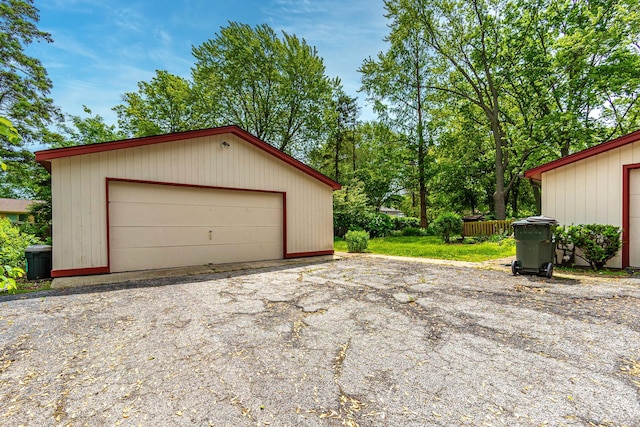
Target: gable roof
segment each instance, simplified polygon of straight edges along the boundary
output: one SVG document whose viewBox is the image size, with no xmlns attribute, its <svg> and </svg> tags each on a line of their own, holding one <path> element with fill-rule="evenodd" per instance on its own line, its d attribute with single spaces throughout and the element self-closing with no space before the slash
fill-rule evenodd
<svg viewBox="0 0 640 427">
<path fill-rule="evenodd" d="M 27 213 L 29 206 L 35 203 L 39 203 L 41 201 L 18 199 L 0 198 L 0 212 L 9 213 Z"/>
<path fill-rule="evenodd" d="M 322 182 L 335 190 L 339 190 L 341 185 L 291 156 L 281 151 L 235 125 L 181 132 L 109 142 L 45 150 L 35 152 L 36 161 L 42 165 L 50 172 L 52 159 L 62 158 L 142 146 L 202 137 L 226 134 L 232 134 L 238 137 L 284 162 L 310 176 Z"/>
<path fill-rule="evenodd" d="M 542 173 L 591 157 L 596 155 L 640 140 L 640 130 L 639 130 L 610 141 L 602 143 L 586 149 L 558 159 L 554 161 L 544 164 L 528 170 L 524 173 L 525 177 L 540 181 Z"/>
</svg>

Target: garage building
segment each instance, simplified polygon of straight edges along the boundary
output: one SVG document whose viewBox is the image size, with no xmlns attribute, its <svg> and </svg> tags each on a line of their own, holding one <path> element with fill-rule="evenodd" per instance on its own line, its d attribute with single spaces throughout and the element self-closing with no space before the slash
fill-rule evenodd
<svg viewBox="0 0 640 427">
<path fill-rule="evenodd" d="M 36 152 L 36 160 L 51 172 L 53 213 L 53 277 L 83 275 L 197 265 L 278 259 L 333 254 L 332 191 L 340 188 L 339 184 L 236 126 L 216 128 Z"/>
<path fill-rule="evenodd" d="M 619 254 L 608 262 L 606 266 L 615 268 L 640 267 L 640 130 L 542 165 L 525 172 L 525 177 L 542 182 L 542 214 L 557 219 L 562 225 L 583 224 L 607 224 L 623 228 L 623 246 Z"/>
</svg>

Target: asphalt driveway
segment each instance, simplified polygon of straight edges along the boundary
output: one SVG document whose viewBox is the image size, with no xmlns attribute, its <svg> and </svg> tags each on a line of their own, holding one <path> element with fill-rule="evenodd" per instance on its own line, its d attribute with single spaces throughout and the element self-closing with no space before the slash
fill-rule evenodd
<svg viewBox="0 0 640 427">
<path fill-rule="evenodd" d="M 20 298 L 0 297 L 0 426 L 90 425 L 350 426 L 541 426 L 640 426 L 640 280 L 587 280 L 514 277 L 507 272 L 362 256 L 321 263 L 148 281 L 35 294 Z"/>
</svg>

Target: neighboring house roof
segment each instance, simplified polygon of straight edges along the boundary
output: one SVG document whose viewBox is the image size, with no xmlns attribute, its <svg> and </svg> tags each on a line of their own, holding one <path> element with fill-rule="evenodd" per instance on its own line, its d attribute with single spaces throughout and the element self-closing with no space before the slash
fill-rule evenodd
<svg viewBox="0 0 640 427">
<path fill-rule="evenodd" d="M 304 173 L 322 182 L 335 190 L 339 190 L 341 185 L 289 155 L 268 144 L 237 126 L 233 125 L 221 127 L 189 131 L 153 136 L 93 144 L 38 151 L 35 154 L 37 161 L 50 171 L 51 167 L 50 160 L 55 159 L 122 149 L 195 138 L 218 135 L 229 133 L 242 139 L 273 156 L 298 169 Z"/>
<path fill-rule="evenodd" d="M 403 212 L 400 210 L 395 208 L 385 207 L 383 206 L 379 208 L 380 213 L 381 212 Z"/>
<path fill-rule="evenodd" d="M 631 133 L 607 142 L 602 143 L 592 147 L 572 154 L 528 170 L 525 173 L 525 177 L 540 181 L 542 173 L 579 161 L 616 148 L 635 142 L 640 140 L 640 130 Z"/>
<path fill-rule="evenodd" d="M 0 212 L 7 213 L 15 213 L 20 214 L 27 213 L 29 206 L 35 203 L 39 203 L 40 201 L 17 199 L 0 198 Z"/>
</svg>

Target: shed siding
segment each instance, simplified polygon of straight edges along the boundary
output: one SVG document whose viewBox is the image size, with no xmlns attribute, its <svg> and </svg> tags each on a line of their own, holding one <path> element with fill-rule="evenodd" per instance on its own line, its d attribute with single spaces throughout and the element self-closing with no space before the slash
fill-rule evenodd
<svg viewBox="0 0 640 427">
<path fill-rule="evenodd" d="M 621 227 L 623 215 L 622 208 L 622 197 L 623 165 L 634 163 L 640 163 L 640 141 L 626 145 L 553 169 L 542 174 L 542 211 L 544 215 L 554 217 L 563 225 L 596 223 L 603 224 L 608 224 Z M 621 267 L 622 262 L 620 253 L 607 264 L 612 267 Z"/>
<path fill-rule="evenodd" d="M 277 191 L 286 193 L 287 207 L 287 254 L 333 250 L 332 189 L 326 185 L 264 152 L 238 137 L 230 134 L 225 134 L 62 158 L 52 160 L 53 239 L 54 243 L 53 270 L 100 267 L 108 265 L 106 187 L 106 177 L 232 188 Z M 222 141 L 228 142 L 231 147 L 222 147 Z"/>
</svg>

